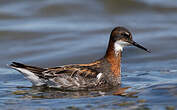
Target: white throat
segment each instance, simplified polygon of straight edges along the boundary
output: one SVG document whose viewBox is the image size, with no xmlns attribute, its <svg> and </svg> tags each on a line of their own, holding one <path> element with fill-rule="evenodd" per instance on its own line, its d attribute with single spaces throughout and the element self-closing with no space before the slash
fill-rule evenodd
<svg viewBox="0 0 177 110">
<path fill-rule="evenodd" d="M 130 44 L 127 42 L 123 41 L 119 40 L 121 41 L 116 41 L 114 44 L 114 48 L 116 56 L 117 55 L 119 51 L 123 51 L 123 47 L 128 46 Z"/>
</svg>

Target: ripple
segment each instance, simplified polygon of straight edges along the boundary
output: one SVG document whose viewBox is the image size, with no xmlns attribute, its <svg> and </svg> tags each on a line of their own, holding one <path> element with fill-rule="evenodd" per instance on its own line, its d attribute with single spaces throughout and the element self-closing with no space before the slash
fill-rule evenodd
<svg viewBox="0 0 177 110">
<path fill-rule="evenodd" d="M 78 0 L 74 1 L 70 0 L 66 1 L 62 0 L 46 1 L 23 1 L 19 0 L 15 1 L 8 1 L 0 1 L 0 51 L 1 49 L 0 56 L 0 107 L 6 109 L 92 109 L 155 109 L 175 109 L 177 100 L 176 85 L 177 69 L 176 43 L 177 37 L 176 27 L 177 20 L 176 9 L 176 1 L 170 2 L 171 1 L 159 0 L 154 1 L 138 0 L 134 1 L 130 0 L 112 0 L 108 2 L 104 0 L 102 1 L 86 1 Z M 147 48 L 152 50 L 152 53 L 146 53 L 143 51 L 134 47 L 129 47 L 124 49 L 122 63 L 122 84 L 116 95 L 113 94 L 114 90 L 100 91 L 90 91 L 74 92 L 68 91 L 66 92 L 46 89 L 32 88 L 30 82 L 25 79 L 21 74 L 6 67 L 6 65 L 13 61 L 19 61 L 27 64 L 45 67 L 49 67 L 74 63 L 87 63 L 103 56 L 105 52 L 109 38 L 110 31 L 117 25 L 125 26 L 132 31 L 134 40 Z"/>
</svg>

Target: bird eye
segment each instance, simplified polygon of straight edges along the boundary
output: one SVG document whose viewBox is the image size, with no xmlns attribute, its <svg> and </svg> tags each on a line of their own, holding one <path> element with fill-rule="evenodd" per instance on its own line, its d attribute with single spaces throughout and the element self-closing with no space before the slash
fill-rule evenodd
<svg viewBox="0 0 177 110">
<path fill-rule="evenodd" d="M 129 37 L 131 35 L 129 33 L 125 32 L 120 35 L 122 35 L 126 37 Z"/>
</svg>

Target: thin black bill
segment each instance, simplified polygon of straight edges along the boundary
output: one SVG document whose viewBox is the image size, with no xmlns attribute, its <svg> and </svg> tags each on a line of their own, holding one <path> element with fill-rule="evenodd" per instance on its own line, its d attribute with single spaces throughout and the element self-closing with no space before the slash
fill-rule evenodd
<svg viewBox="0 0 177 110">
<path fill-rule="evenodd" d="M 130 42 L 132 45 L 144 50 L 150 53 L 151 51 L 142 46 L 134 41 Z"/>
</svg>

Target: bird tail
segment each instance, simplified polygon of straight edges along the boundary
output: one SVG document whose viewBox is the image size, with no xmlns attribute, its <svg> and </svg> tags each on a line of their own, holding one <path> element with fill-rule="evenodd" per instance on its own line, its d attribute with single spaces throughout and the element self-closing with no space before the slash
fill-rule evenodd
<svg viewBox="0 0 177 110">
<path fill-rule="evenodd" d="M 31 81 L 33 85 L 38 86 L 44 85 L 44 81 L 42 77 L 43 77 L 43 76 L 42 72 L 46 70 L 46 69 L 38 67 L 30 66 L 20 63 L 16 62 L 12 62 L 9 66 L 14 69 L 18 71 L 24 75 L 25 77 L 26 78 Z"/>
</svg>

